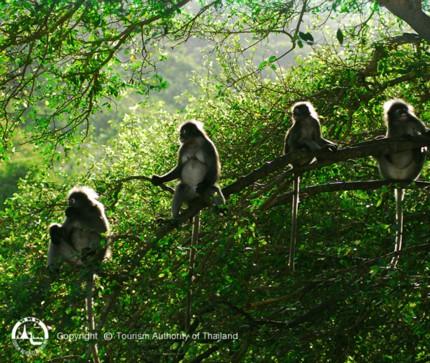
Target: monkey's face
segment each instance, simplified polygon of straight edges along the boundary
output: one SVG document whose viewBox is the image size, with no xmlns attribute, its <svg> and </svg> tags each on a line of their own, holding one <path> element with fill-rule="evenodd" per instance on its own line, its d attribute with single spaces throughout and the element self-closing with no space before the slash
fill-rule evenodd
<svg viewBox="0 0 430 363">
<path fill-rule="evenodd" d="M 304 104 L 296 106 L 293 110 L 293 116 L 295 119 L 299 119 L 310 116 L 310 112 L 308 107 Z"/>
<path fill-rule="evenodd" d="M 91 203 L 88 198 L 86 194 L 81 192 L 76 192 L 71 194 L 68 201 L 69 207 L 76 208 L 81 208 L 91 206 Z"/>
<path fill-rule="evenodd" d="M 200 131 L 196 125 L 192 123 L 186 123 L 181 127 L 180 132 L 180 139 L 181 143 L 183 143 L 187 141 L 196 137 L 201 136 L 201 132 Z"/>
<path fill-rule="evenodd" d="M 407 121 L 409 116 L 409 111 L 407 106 L 402 104 L 394 104 L 390 109 L 388 113 L 388 116 L 392 119 L 402 121 Z"/>
</svg>

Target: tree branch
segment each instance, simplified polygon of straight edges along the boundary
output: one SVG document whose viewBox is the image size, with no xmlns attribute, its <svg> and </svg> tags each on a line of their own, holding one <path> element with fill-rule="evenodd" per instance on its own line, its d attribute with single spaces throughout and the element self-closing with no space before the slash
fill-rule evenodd
<svg viewBox="0 0 430 363">
<path fill-rule="evenodd" d="M 423 12 L 422 7 L 421 0 L 379 0 L 380 4 L 385 7 L 392 13 L 398 17 L 406 22 L 413 29 L 424 39 L 430 42 L 430 18 L 427 14 Z"/>
<path fill-rule="evenodd" d="M 365 157 L 397 152 L 426 146 L 430 146 L 430 135 L 421 135 L 405 138 L 386 138 L 379 140 L 369 141 L 334 151 L 323 150 L 313 153 L 302 151 L 293 153 L 279 157 L 252 172 L 245 176 L 241 177 L 235 182 L 223 189 L 223 192 L 226 198 L 231 194 L 236 193 L 249 186 L 258 180 L 268 176 L 268 175 L 285 167 L 289 164 L 296 163 L 307 160 L 312 155 L 316 157 L 319 161 L 307 166 L 293 169 L 286 173 L 297 172 L 302 172 L 312 170 L 341 161 L 345 161 L 351 159 L 357 159 Z"/>
<path fill-rule="evenodd" d="M 121 191 L 124 183 L 129 181 L 136 180 L 140 180 L 147 181 L 152 183 L 152 179 L 150 177 L 142 176 L 131 176 L 116 180 L 114 185 L 113 187 L 113 191 L 109 194 L 112 195 L 112 205 L 116 205 L 118 198 L 119 194 Z M 174 193 L 174 189 L 166 185 L 162 184 L 158 186 L 164 190 L 170 193 Z"/>
<path fill-rule="evenodd" d="M 152 179 L 150 177 L 142 176 L 130 176 L 117 180 L 116 183 L 121 186 L 122 186 L 122 184 L 128 181 L 135 180 L 140 180 L 147 181 L 152 183 Z M 170 187 L 163 184 L 159 185 L 160 188 L 170 193 L 174 193 L 174 189 Z"/>
<path fill-rule="evenodd" d="M 343 148 L 336 151 L 321 150 L 313 153 L 305 151 L 300 151 L 281 156 L 265 164 L 261 167 L 244 176 L 240 177 L 234 182 L 223 189 L 223 194 L 227 198 L 231 195 L 239 192 L 255 183 L 255 182 L 268 176 L 286 167 L 290 164 L 299 163 L 309 159 L 310 156 L 315 156 L 318 161 L 307 166 L 294 168 L 285 172 L 285 174 L 294 172 L 299 173 L 320 168 L 324 166 L 347 160 L 398 152 L 428 146 L 430 146 L 430 134 L 425 135 L 404 137 L 388 138 L 363 142 L 352 146 Z M 158 230 L 157 234 L 157 239 L 161 238 L 175 227 L 187 221 L 194 216 L 202 209 L 210 205 L 208 201 L 197 200 L 190 208 L 182 213 L 174 222 L 168 223 Z M 120 186 L 124 182 L 135 179 L 142 180 L 151 181 L 150 177 L 142 176 L 132 176 L 118 180 Z M 380 186 L 390 184 L 390 182 L 380 181 Z M 171 191 L 173 190 L 165 185 L 163 189 Z"/>
<path fill-rule="evenodd" d="M 300 192 L 300 196 L 306 197 L 326 192 L 333 192 L 351 190 L 373 190 L 378 189 L 383 186 L 392 184 L 399 185 L 403 188 L 405 187 L 404 183 L 397 183 L 386 180 L 371 180 L 369 181 L 338 182 L 336 182 L 320 185 L 316 185 L 301 189 Z M 284 204 L 291 201 L 293 194 L 292 190 L 289 192 L 268 200 L 261 208 L 262 210 L 266 210 L 276 206 Z M 416 181 L 412 185 L 419 188 L 430 188 L 430 182 Z"/>
</svg>

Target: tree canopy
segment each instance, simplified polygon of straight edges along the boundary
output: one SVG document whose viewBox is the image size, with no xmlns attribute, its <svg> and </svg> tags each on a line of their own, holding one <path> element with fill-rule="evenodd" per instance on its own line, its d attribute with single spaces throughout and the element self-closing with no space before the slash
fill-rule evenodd
<svg viewBox="0 0 430 363">
<path fill-rule="evenodd" d="M 1 156 L 14 145 L 11 137 L 22 124 L 29 131 L 28 140 L 52 147 L 61 144 L 63 139 L 83 123 L 86 130 L 97 107 L 106 107 L 108 99 L 119 95 L 122 90 L 131 87 L 142 93 L 164 88 L 166 84 L 156 71 L 156 62 L 165 58 L 159 48 L 169 42 L 183 42 L 192 37 L 210 39 L 221 45 L 232 36 L 247 35 L 253 39 L 250 45 L 243 47 L 242 51 L 257 44 L 275 34 L 287 37 L 291 47 L 278 55 L 272 55 L 260 64 L 260 68 L 274 63 L 296 48 L 314 42 L 313 32 L 305 30 L 309 25 L 307 20 L 315 14 L 325 17 L 333 13 L 346 13 L 365 14 L 369 17 L 348 30 L 359 34 L 377 13 L 381 13 L 380 4 L 407 22 L 424 39 L 429 40 L 430 19 L 423 9 L 423 4 L 418 0 L 386 1 L 340 0 L 329 2 L 315 0 L 297 1 L 203 1 L 193 4 L 189 1 L 152 1 L 146 2 L 124 1 L 91 1 L 79 0 L 48 1 L 18 0 L 5 2 L 1 7 L 2 31 L 0 35 L 1 76 L 2 94 L 0 108 Z M 340 26 L 337 31 L 337 37 L 342 44 L 344 36 Z M 317 23 L 313 27 L 314 31 L 322 23 Z M 425 2 L 424 9 L 429 5 Z"/>
</svg>

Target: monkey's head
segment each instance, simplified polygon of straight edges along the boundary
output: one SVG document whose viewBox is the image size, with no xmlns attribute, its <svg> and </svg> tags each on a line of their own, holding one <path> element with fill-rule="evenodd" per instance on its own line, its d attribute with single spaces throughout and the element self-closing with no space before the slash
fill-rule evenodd
<svg viewBox="0 0 430 363">
<path fill-rule="evenodd" d="M 295 121 L 311 116 L 316 119 L 318 119 L 318 117 L 315 110 L 313 106 L 310 102 L 298 102 L 293 105 L 292 110 L 292 114 Z"/>
<path fill-rule="evenodd" d="M 384 105 L 384 118 L 386 123 L 393 121 L 407 121 L 409 118 L 409 116 L 414 114 L 413 108 L 409 104 L 404 101 L 400 99 L 394 99 L 387 101 Z"/>
<path fill-rule="evenodd" d="M 197 137 L 205 137 L 206 135 L 201 122 L 196 121 L 192 120 L 194 121 L 188 121 L 182 124 L 180 128 L 180 139 L 181 143 L 188 141 Z"/>
<path fill-rule="evenodd" d="M 70 190 L 68 197 L 68 201 L 69 207 L 76 208 L 83 208 L 93 206 L 98 198 L 98 194 L 92 189 L 88 187 L 75 187 Z"/>
</svg>

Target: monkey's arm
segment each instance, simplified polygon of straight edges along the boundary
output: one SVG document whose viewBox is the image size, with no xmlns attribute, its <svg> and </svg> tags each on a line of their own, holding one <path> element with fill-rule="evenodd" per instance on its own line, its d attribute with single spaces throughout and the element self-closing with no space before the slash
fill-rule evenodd
<svg viewBox="0 0 430 363">
<path fill-rule="evenodd" d="M 83 227 L 91 231 L 94 231 L 100 234 L 101 233 L 107 232 L 108 228 L 108 224 L 107 219 L 105 215 L 103 206 L 94 205 L 82 213 L 81 217 L 79 220 L 80 223 L 82 223 Z"/>
<path fill-rule="evenodd" d="M 426 125 L 421 120 L 417 119 L 416 118 L 416 123 L 417 131 L 421 134 L 423 135 L 429 132 L 430 132 L 430 129 L 426 127 Z"/>
<path fill-rule="evenodd" d="M 288 140 L 286 136 L 284 143 L 284 150 L 283 148 L 284 155 L 288 154 L 290 151 L 289 145 L 288 144 Z"/>
<path fill-rule="evenodd" d="M 185 149 L 185 145 L 183 144 L 180 148 L 178 154 L 178 159 L 177 164 L 175 167 L 165 174 L 160 176 L 158 175 L 153 175 L 151 178 L 151 182 L 155 185 L 160 185 L 166 182 L 173 181 L 171 180 L 179 179 L 181 175 L 182 169 L 183 164 L 182 159 Z"/>
<path fill-rule="evenodd" d="M 95 205 L 87 208 L 78 209 L 73 207 L 68 207 L 66 210 L 66 220 L 64 224 L 63 223 L 63 228 L 65 231 L 69 231 L 69 236 L 65 236 L 68 241 L 70 241 L 70 236 L 73 232 L 73 228 L 81 228 L 94 231 L 98 233 L 105 233 L 108 229 L 107 219 L 106 218 L 103 209 L 99 206 Z"/>
<path fill-rule="evenodd" d="M 311 122 L 309 123 L 306 128 L 302 127 L 303 132 L 291 135 L 292 139 L 292 144 L 295 145 L 295 150 L 300 149 L 306 149 L 310 151 L 319 151 L 322 147 L 320 144 L 321 137 L 321 133 L 318 121 L 311 117 L 307 119 Z"/>
<path fill-rule="evenodd" d="M 423 122 L 419 119 L 411 115 L 409 115 L 409 117 L 406 123 L 405 123 L 403 135 L 407 138 L 418 135 L 423 135 L 427 134 L 429 130 Z"/>
<path fill-rule="evenodd" d="M 50 239 L 51 239 L 53 245 L 59 245 L 62 241 L 66 240 L 66 237 L 65 230 L 61 225 L 57 224 L 52 224 L 49 228 Z"/>
<path fill-rule="evenodd" d="M 330 150 L 333 151 L 337 150 L 338 146 L 333 142 L 329 140 L 322 137 L 321 138 L 321 146 Z"/>
<path fill-rule="evenodd" d="M 314 120 L 315 122 L 313 128 L 313 140 L 318 144 L 320 148 L 326 148 L 332 151 L 337 149 L 337 145 L 329 140 L 324 138 L 322 135 L 320 125 L 318 121 Z"/>
<path fill-rule="evenodd" d="M 81 265 L 82 263 L 80 259 L 80 255 L 69 243 L 65 243 L 55 244 L 52 240 L 49 245 L 48 252 L 48 267 L 53 270 L 57 269 L 59 264 L 63 261 L 66 261 L 74 264 Z"/>
<path fill-rule="evenodd" d="M 317 151 L 321 149 L 322 147 L 318 141 L 313 140 L 304 139 L 300 141 L 299 145 L 303 146 L 304 147 L 310 151 Z"/>
<path fill-rule="evenodd" d="M 284 153 L 285 155 L 289 153 L 294 151 L 294 146 L 297 146 L 298 138 L 297 125 L 294 125 L 290 127 L 290 128 L 287 132 L 284 139 Z"/>
<path fill-rule="evenodd" d="M 89 225 L 90 228 L 98 233 L 103 233 L 108 231 L 108 226 L 106 217 L 103 211 L 99 210 L 97 207 L 93 207 L 97 210 L 92 213 L 92 217 L 88 219 Z"/>
<path fill-rule="evenodd" d="M 66 218 L 62 225 L 57 224 L 51 225 L 49 231 L 51 239 L 54 244 L 63 243 L 65 242 L 71 245 L 72 241 L 73 232 L 75 228 L 75 222 L 79 221 L 80 215 L 73 207 L 68 207 L 65 212 Z"/>
<path fill-rule="evenodd" d="M 72 243 L 72 238 L 74 231 L 80 224 L 84 224 L 82 221 L 86 219 L 84 216 L 85 212 L 80 209 L 73 207 L 68 207 L 65 212 L 66 218 L 66 219 L 62 226 L 64 240 L 68 242 L 68 243 Z"/>
<path fill-rule="evenodd" d="M 153 175 L 151 178 L 152 183 L 156 185 L 159 185 L 172 180 L 177 179 L 180 177 L 182 168 L 181 161 L 179 160 L 177 165 L 171 170 L 167 173 L 163 175 L 159 176 L 160 175 Z"/>
<path fill-rule="evenodd" d="M 373 155 L 378 162 L 384 162 L 388 161 L 387 159 L 387 155 L 383 153 L 380 153 L 376 155 Z M 387 138 L 387 136 L 385 135 L 379 135 L 375 137 L 374 140 L 382 140 Z"/>
<path fill-rule="evenodd" d="M 202 150 L 204 155 L 205 163 L 207 166 L 207 171 L 203 181 L 198 184 L 196 191 L 200 194 L 215 184 L 219 176 L 219 169 L 218 158 L 216 150 L 214 145 L 209 142 L 207 142 L 202 146 Z"/>
<path fill-rule="evenodd" d="M 318 143 L 316 139 L 311 138 L 301 137 L 298 135 L 293 133 L 288 136 L 288 137 L 285 142 L 284 148 L 284 152 L 285 154 L 301 150 L 316 151 L 321 149 L 321 147 Z"/>
</svg>

